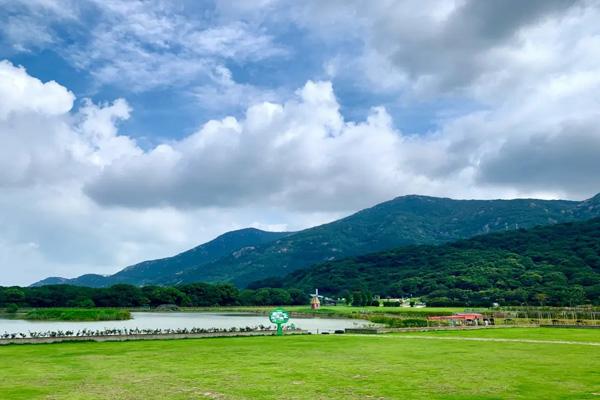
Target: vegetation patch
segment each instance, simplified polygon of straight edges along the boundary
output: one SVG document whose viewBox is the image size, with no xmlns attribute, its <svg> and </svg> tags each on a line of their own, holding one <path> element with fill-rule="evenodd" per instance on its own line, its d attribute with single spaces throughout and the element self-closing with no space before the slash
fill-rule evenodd
<svg viewBox="0 0 600 400">
<path fill-rule="evenodd" d="M 506 305 L 569 306 L 589 304 L 600 305 L 600 217 L 589 221 L 560 224 L 484 235 L 452 243 L 436 246 L 409 246 L 361 256 L 332 261 L 293 272 L 282 280 L 286 285 L 303 289 L 318 288 L 324 293 L 339 294 L 362 288 L 383 297 L 420 297 L 430 306 L 489 306 L 495 303 Z"/>
<path fill-rule="evenodd" d="M 123 320 L 131 319 L 131 314 L 129 310 L 101 308 L 87 309 L 65 308 L 48 308 L 46 309 L 35 309 L 28 312 L 23 316 L 23 319 L 32 320 L 55 321 L 100 321 Z"/>
<path fill-rule="evenodd" d="M 389 327 L 396 328 L 424 327 L 428 326 L 427 320 L 420 318 L 402 318 L 383 316 L 379 315 L 369 317 L 369 321 L 374 323 L 383 324 Z"/>
</svg>

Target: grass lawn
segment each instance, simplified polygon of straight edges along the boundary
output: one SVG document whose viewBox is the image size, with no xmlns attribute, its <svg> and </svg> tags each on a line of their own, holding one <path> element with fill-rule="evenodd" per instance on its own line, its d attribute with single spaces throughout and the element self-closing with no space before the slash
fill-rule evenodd
<svg viewBox="0 0 600 400">
<path fill-rule="evenodd" d="M 0 347 L 0 399 L 317 399 L 600 399 L 600 346 L 591 346 L 590 342 L 600 343 L 600 332 L 591 330 L 509 328 L 480 331 L 424 333 L 422 338 L 415 338 L 416 333 L 366 336 L 336 335 L 236 338 L 106 343 L 68 343 L 49 345 L 16 345 Z M 572 344 L 476 341 L 460 340 L 466 337 L 578 341 L 586 343 Z M 458 340 L 435 340 L 453 335 Z"/>
<path fill-rule="evenodd" d="M 313 310 L 308 306 L 301 305 L 297 306 L 280 306 L 288 311 L 293 312 L 316 315 L 329 315 L 333 314 L 341 316 L 350 316 L 360 314 L 368 314 L 379 313 L 392 314 L 415 315 L 436 315 L 445 313 L 448 314 L 465 311 L 465 307 L 428 307 L 420 308 L 398 307 L 378 307 L 372 306 L 356 307 L 340 305 L 336 306 L 323 306 L 317 310 Z M 254 312 L 267 313 L 274 309 L 274 306 L 234 306 L 230 307 L 208 307 L 182 308 L 182 311 L 203 311 L 226 312 Z M 484 307 L 477 310 L 486 310 Z"/>
<path fill-rule="evenodd" d="M 583 329 L 561 328 L 500 328 L 496 329 L 473 330 L 457 331 L 440 331 L 418 332 L 411 333 L 411 335 L 452 337 L 459 338 L 465 337 L 511 339 L 559 341 L 600 342 L 600 329 Z"/>
</svg>

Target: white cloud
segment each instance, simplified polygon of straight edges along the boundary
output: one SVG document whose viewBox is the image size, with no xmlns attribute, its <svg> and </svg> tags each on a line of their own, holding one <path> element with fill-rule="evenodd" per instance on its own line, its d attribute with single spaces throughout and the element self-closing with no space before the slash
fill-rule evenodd
<svg viewBox="0 0 600 400">
<path fill-rule="evenodd" d="M 343 2 L 307 2 L 288 7 L 277 2 L 264 3 L 268 10 L 288 9 L 281 15 L 324 41 L 352 41 L 356 62 L 339 50 L 323 65 L 333 82 L 308 82 L 293 95 L 278 91 L 266 93 L 234 80 L 223 59 L 258 60 L 278 54 L 270 34 L 261 27 L 265 10 L 226 10 L 247 22 L 207 24 L 202 20 L 192 21 L 170 3 L 148 8 L 137 2 L 97 2 L 102 27 L 92 31 L 90 49 L 77 48 L 72 59 L 103 82 L 130 85 L 133 90 L 186 83 L 200 75 L 188 88 L 200 100 L 227 116 L 232 108 L 246 107 L 243 116 L 209 120 L 191 135 L 144 150 L 118 125 L 135 112 L 124 99 L 98 104 L 83 99 L 80 108 L 73 112 L 74 95 L 56 82 L 42 82 L 6 61 L 0 64 L 0 255 L 6 281 L 24 283 L 48 275 L 76 275 L 83 272 L 111 272 L 134 261 L 176 253 L 225 231 L 246 226 L 298 228 L 313 225 L 399 195 L 411 193 L 478 198 L 526 196 L 582 199 L 600 191 L 600 97 L 600 26 L 600 9 L 595 2 L 545 2 L 511 3 L 513 8 L 471 1 L 432 3 L 392 2 Z M 438 127 L 421 136 L 399 131 L 385 107 L 374 107 L 362 122 L 345 119 L 333 89 L 339 79 L 350 79 L 376 92 L 383 91 L 407 102 L 422 94 L 441 101 L 467 100 L 480 106 L 457 115 L 440 115 Z"/>
<path fill-rule="evenodd" d="M 295 209 L 316 210 L 349 210 L 368 204 L 376 199 L 391 197 L 401 189 L 397 177 L 401 161 L 397 154 L 402 138 L 392 127 L 389 115 L 382 109 L 375 109 L 367 121 L 358 124 L 344 121 L 330 82 L 309 82 L 297 93 L 297 97 L 283 104 L 265 102 L 251 106 L 242 121 L 231 117 L 208 122 L 197 132 L 179 142 L 161 146 L 141 156 L 116 161 L 104 170 L 101 175 L 87 186 L 87 192 L 101 203 L 140 207 L 167 205 L 188 208 L 217 205 L 236 206 L 256 202 Z M 353 195 L 357 190 L 364 194 L 358 197 Z M 343 205 L 338 202 L 341 198 L 346 199 Z"/>
<path fill-rule="evenodd" d="M 286 55 L 288 51 L 274 42 L 273 37 L 259 25 L 237 20 L 212 18 L 208 16 L 210 7 L 197 14 L 198 6 L 194 4 L 177 3 L 158 0 L 153 2 L 141 0 L 87 0 L 78 2 L 47 0 L 0 0 L 0 7 L 7 12 L 0 14 L 0 44 L 4 43 L 11 49 L 9 53 L 28 52 L 38 49 L 51 49 L 80 70 L 90 74 L 94 79 L 96 89 L 106 85 L 112 85 L 134 91 L 141 92 L 158 88 L 185 87 L 189 84 L 208 86 L 219 83 L 211 81 L 213 71 L 217 68 L 223 68 L 226 62 L 244 63 L 253 62 Z"/>
<path fill-rule="evenodd" d="M 490 74 L 500 74 L 507 66 L 506 52 L 517 52 L 522 55 L 527 54 L 520 51 L 523 39 L 522 32 L 550 21 L 559 24 L 572 17 L 580 18 L 582 13 L 595 10 L 597 3 L 592 1 L 533 0 L 525 2 L 517 0 L 494 2 L 471 0 L 446 1 L 386 0 L 366 3 L 361 1 L 341 1 L 328 2 L 312 1 L 298 3 L 293 7 L 282 6 L 286 15 L 297 24 L 306 28 L 323 39 L 333 43 L 342 43 L 350 39 L 363 45 L 352 45 L 352 52 L 345 55 L 345 65 L 350 75 L 363 73 L 378 90 L 393 91 L 409 91 L 420 96 L 437 96 L 441 94 L 453 94 L 470 93 L 473 87 L 488 79 Z M 595 30 L 594 23 L 583 25 L 583 31 Z"/>
<path fill-rule="evenodd" d="M 191 89 L 191 95 L 197 102 L 198 106 L 205 110 L 209 110 L 214 114 L 230 115 L 244 110 L 252 104 L 265 101 L 274 101 L 283 97 L 282 90 L 274 90 L 264 89 L 248 84 L 242 84 L 235 82 L 232 76 L 231 71 L 223 66 L 216 66 L 210 75 L 210 83 L 197 86 Z"/>
<path fill-rule="evenodd" d="M 74 23 L 77 19 L 78 3 L 67 0 L 0 0 L 0 45 L 3 45 L 8 52 L 30 52 L 36 49 L 56 44 L 57 38 L 54 32 L 57 25 Z"/>
<path fill-rule="evenodd" d="M 23 68 L 15 68 L 7 61 L 0 61 L 0 120 L 6 120 L 13 113 L 33 113 L 50 116 L 55 115 L 65 114 L 72 108 L 74 97 L 72 93 L 60 85 L 53 81 L 43 83 L 37 79 L 32 79 Z"/>
<path fill-rule="evenodd" d="M 91 200 L 83 191 L 84 185 L 103 171 L 126 160 L 150 158 L 145 174 L 160 180 L 161 166 L 171 156 L 168 143 L 159 146 L 149 155 L 141 150 L 130 137 L 119 133 L 118 122 L 128 118 L 132 110 L 124 100 L 97 105 L 86 99 L 77 112 L 72 111 L 73 96 L 66 88 L 51 82 L 45 83 L 7 62 L 1 62 L 0 81 L 0 108 L 3 112 L 0 122 L 0 265 L 1 284 L 28 284 L 42 277 L 56 275 L 73 277 L 86 272 L 111 273 L 123 267 L 149 258 L 169 256 L 208 240 L 226 231 L 249 226 L 296 229 L 336 217 L 340 214 L 294 213 L 277 207 L 266 210 L 259 204 L 228 208 L 216 204 L 190 210 L 182 210 L 167 206 L 144 208 L 104 207 Z"/>
<path fill-rule="evenodd" d="M 96 79 L 98 84 L 112 84 L 139 91 L 168 86 L 202 82 L 206 85 L 212 84 L 211 76 L 213 69 L 222 67 L 226 59 L 238 62 L 257 61 L 284 54 L 284 50 L 273 43 L 272 37 L 259 28 L 240 21 L 216 23 L 205 18 L 189 16 L 183 6 L 167 2 L 160 2 L 151 7 L 145 1 L 92 1 L 99 15 L 99 22 L 93 26 L 84 45 L 79 43 L 68 48 L 65 57 L 71 60 L 79 68 L 89 71 Z"/>
</svg>

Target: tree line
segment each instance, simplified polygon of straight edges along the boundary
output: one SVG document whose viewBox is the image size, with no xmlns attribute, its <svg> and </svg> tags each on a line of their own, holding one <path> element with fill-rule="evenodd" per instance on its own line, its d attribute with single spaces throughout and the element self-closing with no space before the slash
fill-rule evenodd
<svg viewBox="0 0 600 400">
<path fill-rule="evenodd" d="M 187 307 L 233 306 L 241 305 L 254 306 L 285 305 L 304 305 L 309 303 L 309 296 L 299 289 L 267 288 L 241 290 L 230 284 L 193 283 L 174 287 L 166 286 L 147 286 L 141 287 L 125 284 L 119 284 L 104 288 L 95 288 L 65 285 L 52 285 L 37 287 L 0 287 L 0 308 L 33 307 L 153 307 L 168 304 Z"/>
</svg>

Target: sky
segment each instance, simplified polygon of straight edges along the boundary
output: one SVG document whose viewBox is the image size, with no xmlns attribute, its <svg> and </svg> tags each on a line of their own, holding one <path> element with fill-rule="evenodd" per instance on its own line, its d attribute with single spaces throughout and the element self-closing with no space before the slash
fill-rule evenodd
<svg viewBox="0 0 600 400">
<path fill-rule="evenodd" d="M 600 0 L 439 0 L 331 0 L 230 2 L 226 1 L 0 0 L 0 285 L 27 285 L 49 276 L 75 277 L 85 273 L 109 274 L 143 260 L 173 255 L 231 230 L 252 227 L 269 230 L 297 230 L 327 222 L 395 197 L 408 194 L 481 199 L 526 197 L 583 200 L 600 191 Z"/>
</svg>

